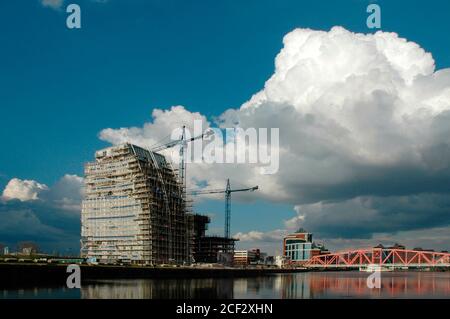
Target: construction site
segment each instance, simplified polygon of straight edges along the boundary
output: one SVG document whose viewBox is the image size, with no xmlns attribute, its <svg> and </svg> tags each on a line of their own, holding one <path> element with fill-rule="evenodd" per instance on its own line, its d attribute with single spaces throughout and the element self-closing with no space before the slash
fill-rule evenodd
<svg viewBox="0 0 450 319">
<path fill-rule="evenodd" d="M 127 264 L 158 265 L 165 264 L 188 265 L 194 263 L 215 263 L 222 259 L 224 263 L 232 259 L 236 239 L 231 238 L 230 227 L 231 193 L 235 192 L 252 191 L 256 190 L 258 186 L 241 189 L 231 189 L 229 179 L 225 189 L 204 190 L 193 192 L 186 192 L 186 167 L 184 156 L 187 143 L 204 136 L 200 136 L 186 140 L 183 133 L 180 139 L 149 150 L 127 143 L 99 150 L 95 154 L 95 161 L 85 163 L 85 197 L 82 203 L 81 224 L 81 256 L 91 262 L 105 264 Z M 191 201 L 186 196 L 195 196 L 205 194 L 225 194 L 225 225 L 224 236 L 207 236 L 206 232 L 210 217 L 192 213 Z M 180 163 L 177 170 L 159 151 L 180 145 Z"/>
</svg>

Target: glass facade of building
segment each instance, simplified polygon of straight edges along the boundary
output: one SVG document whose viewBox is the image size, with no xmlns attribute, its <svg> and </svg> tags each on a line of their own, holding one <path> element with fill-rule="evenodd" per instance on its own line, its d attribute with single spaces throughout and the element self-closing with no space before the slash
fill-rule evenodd
<svg viewBox="0 0 450 319">
<path fill-rule="evenodd" d="M 314 247 L 312 240 L 312 234 L 307 232 L 300 228 L 296 233 L 286 236 L 283 241 L 283 246 L 284 256 L 288 258 L 291 261 L 296 262 L 300 262 L 308 260 L 312 257 L 312 250 Z"/>
<path fill-rule="evenodd" d="M 295 243 L 288 242 L 286 245 L 286 256 L 290 258 L 290 260 L 295 261 L 304 261 L 310 259 L 311 255 L 312 243 L 304 242 L 299 242 L 301 243 L 293 242 Z"/>
</svg>

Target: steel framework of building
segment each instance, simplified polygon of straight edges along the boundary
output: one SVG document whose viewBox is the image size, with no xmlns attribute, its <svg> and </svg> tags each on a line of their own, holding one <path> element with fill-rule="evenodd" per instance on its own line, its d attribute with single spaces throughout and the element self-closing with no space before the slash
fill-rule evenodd
<svg viewBox="0 0 450 319">
<path fill-rule="evenodd" d="M 450 253 L 444 252 L 425 251 L 390 248 L 370 248 L 366 249 L 360 249 L 334 253 L 315 256 L 302 265 L 309 268 L 349 268 L 366 267 L 370 265 L 376 265 L 382 267 L 391 267 L 398 268 L 409 267 L 413 268 L 430 267 L 450 267 Z"/>
</svg>

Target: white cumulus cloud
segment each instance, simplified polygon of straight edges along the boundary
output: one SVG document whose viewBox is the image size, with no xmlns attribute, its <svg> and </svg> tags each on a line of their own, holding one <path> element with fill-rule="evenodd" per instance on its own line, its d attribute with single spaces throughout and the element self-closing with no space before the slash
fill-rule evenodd
<svg viewBox="0 0 450 319">
<path fill-rule="evenodd" d="M 251 231 L 246 233 L 240 232 L 236 233 L 233 237 L 238 239 L 243 242 L 248 241 L 272 241 L 279 242 L 286 233 L 286 231 L 284 230 L 276 230 L 268 232 L 255 231 Z"/>
<path fill-rule="evenodd" d="M 230 110 L 222 115 L 223 125 L 228 126 L 236 122 L 245 127 L 258 127 L 271 126 L 280 127 L 280 140 L 281 154 L 280 173 L 274 176 L 276 184 L 291 202 L 311 202 L 339 197 L 349 198 L 365 193 L 381 193 L 383 188 L 382 181 L 390 185 L 392 178 L 399 178 L 398 174 L 410 172 L 418 179 L 434 178 L 437 171 L 448 173 L 450 161 L 448 156 L 450 131 L 450 68 L 435 72 L 433 58 L 416 43 L 406 41 L 394 33 L 356 34 L 336 26 L 328 32 L 298 28 L 284 37 L 284 47 L 276 58 L 274 75 L 266 82 L 264 89 L 256 94 L 238 110 Z M 404 185 L 399 184 L 394 192 L 401 192 Z M 367 191 L 361 188 L 358 184 L 366 184 Z"/>
<path fill-rule="evenodd" d="M 35 200 L 39 199 L 39 194 L 44 191 L 48 190 L 48 188 L 45 184 L 41 184 L 33 180 L 23 180 L 16 178 L 12 178 L 8 183 L 3 191 L 3 199 L 10 200 L 17 199 L 21 201 L 26 201 Z"/>
<path fill-rule="evenodd" d="M 23 180 L 16 178 L 11 179 L 6 186 L 0 199 L 0 242 L 12 245 L 19 241 L 30 240 L 38 242 L 44 250 L 49 251 L 53 249 L 64 249 L 69 248 L 77 250 L 79 245 L 80 215 L 80 207 L 83 190 L 83 178 L 67 174 L 50 187 L 33 180 Z"/>
<path fill-rule="evenodd" d="M 109 128 L 102 130 L 99 135 L 100 139 L 107 141 L 113 144 L 119 144 L 127 142 L 133 143 L 142 147 L 151 148 L 161 141 L 170 141 L 170 136 L 173 130 L 178 129 L 184 125 L 189 129 L 192 129 L 195 120 L 202 121 L 204 129 L 209 128 L 209 123 L 206 118 L 206 117 L 197 112 L 193 113 L 188 111 L 182 106 L 173 106 L 168 110 L 154 109 L 152 113 L 153 122 L 145 123 L 142 128 L 138 127 L 124 128 L 115 129 Z"/>
<path fill-rule="evenodd" d="M 450 208 L 448 201 L 450 190 L 450 69 L 436 70 L 434 58 L 418 44 L 403 38 L 395 33 L 379 32 L 372 34 L 353 33 L 341 27 L 335 27 L 328 31 L 319 31 L 308 29 L 295 29 L 283 38 L 283 47 L 275 59 L 275 69 L 262 90 L 256 93 L 238 109 L 229 109 L 218 117 L 220 127 L 265 128 L 280 128 L 280 168 L 276 175 L 261 175 L 252 165 L 227 165 L 193 164 L 188 167 L 188 175 L 191 179 L 204 180 L 210 185 L 222 185 L 226 178 L 248 185 L 259 185 L 260 189 L 250 196 L 259 196 L 272 201 L 288 202 L 297 207 L 298 215 L 285 223 L 290 228 L 299 225 L 310 225 L 310 231 L 321 230 L 331 236 L 362 236 L 361 229 L 370 237 L 378 227 L 384 232 L 394 231 L 395 227 L 388 227 L 391 219 L 404 231 L 450 224 L 450 218 L 443 213 L 443 208 L 432 205 L 445 205 L 444 210 Z M 206 118 L 198 113 L 192 113 L 181 107 L 175 107 L 167 111 L 158 110 L 153 112 L 153 120 L 142 128 L 107 129 L 101 132 L 100 137 L 114 144 L 126 141 L 146 146 L 166 135 L 181 122 L 201 118 L 206 122 Z M 424 212 L 414 209 L 414 201 L 430 212 L 428 223 Z M 328 233 L 319 224 L 330 220 L 333 224 Z M 257 232 L 240 236 L 244 238 L 264 236 Z"/>
<path fill-rule="evenodd" d="M 64 0 L 40 0 L 42 6 L 51 8 L 55 10 L 60 10 L 64 2 Z"/>
</svg>

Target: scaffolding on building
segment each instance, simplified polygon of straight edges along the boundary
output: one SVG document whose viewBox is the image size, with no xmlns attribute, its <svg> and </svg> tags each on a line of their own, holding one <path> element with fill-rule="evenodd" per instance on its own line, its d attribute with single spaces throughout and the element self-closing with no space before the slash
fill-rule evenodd
<svg viewBox="0 0 450 319">
<path fill-rule="evenodd" d="M 186 206 L 184 200 L 184 188 L 180 184 L 176 172 L 163 155 L 127 143 L 96 152 L 95 161 L 85 164 L 85 199 L 82 206 L 82 243 L 81 254 L 87 258 L 95 258 L 103 262 L 110 263 L 124 262 L 150 264 L 177 263 L 190 262 L 189 240 L 187 226 Z"/>
</svg>

